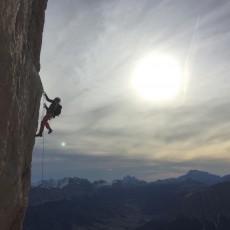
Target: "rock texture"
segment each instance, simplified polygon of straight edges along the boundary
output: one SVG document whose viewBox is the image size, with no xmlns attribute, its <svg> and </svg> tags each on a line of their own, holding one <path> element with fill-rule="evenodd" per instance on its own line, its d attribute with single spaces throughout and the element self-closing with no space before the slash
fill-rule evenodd
<svg viewBox="0 0 230 230">
<path fill-rule="evenodd" d="M 39 76 L 40 64 L 40 54 L 44 21 L 44 15 L 47 4 L 47 0 L 1 0 L 0 3 L 0 226 L 1 230 L 21 230 L 28 199 L 28 191 L 30 183 L 31 167 L 32 151 L 35 139 L 34 135 L 36 131 L 39 111 L 40 100 L 42 93 L 42 84 Z"/>
</svg>

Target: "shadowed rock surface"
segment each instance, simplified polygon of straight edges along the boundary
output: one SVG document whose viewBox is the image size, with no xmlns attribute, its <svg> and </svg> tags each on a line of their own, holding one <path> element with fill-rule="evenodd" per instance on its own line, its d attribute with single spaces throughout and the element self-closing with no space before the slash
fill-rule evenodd
<svg viewBox="0 0 230 230">
<path fill-rule="evenodd" d="M 28 199 L 28 191 L 30 183 L 32 151 L 34 144 L 34 135 L 36 131 L 39 111 L 40 100 L 42 93 L 42 84 L 39 76 L 40 64 L 40 54 L 44 21 L 44 15 L 47 3 L 47 0 L 1 0 L 0 3 L 0 107 L 0 182 L 1 186 L 0 191 L 0 221 L 2 230 L 19 230 L 21 228 Z"/>
</svg>

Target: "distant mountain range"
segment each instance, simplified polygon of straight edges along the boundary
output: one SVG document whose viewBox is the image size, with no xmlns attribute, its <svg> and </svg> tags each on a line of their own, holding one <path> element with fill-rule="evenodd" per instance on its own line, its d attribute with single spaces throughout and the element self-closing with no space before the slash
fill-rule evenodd
<svg viewBox="0 0 230 230">
<path fill-rule="evenodd" d="M 146 182 L 131 176 L 127 176 L 122 179 L 116 180 L 109 182 L 102 180 L 91 182 L 85 179 L 73 178 L 66 178 L 59 180 L 47 180 L 31 186 L 29 203 L 23 229 L 37 230 L 41 228 L 41 224 L 44 230 L 82 230 L 98 230 L 102 229 L 111 230 L 133 229 L 146 230 L 150 229 L 157 230 L 178 230 L 183 229 L 201 230 L 205 229 L 209 230 L 216 229 L 214 230 L 230 229 L 230 174 L 222 177 L 205 172 L 195 170 L 191 170 L 187 174 L 177 178 L 173 178 L 151 182 Z"/>
<path fill-rule="evenodd" d="M 177 178 L 171 178 L 163 180 L 158 180 L 157 183 L 179 183 L 188 180 L 192 180 L 197 181 L 201 183 L 203 183 L 207 185 L 212 185 L 218 183 L 229 181 L 230 181 L 230 175 L 226 175 L 222 177 L 217 175 L 211 174 L 210 173 L 197 170 L 191 170 L 185 175 L 183 175 Z"/>
<path fill-rule="evenodd" d="M 127 175 L 121 180 L 118 179 L 111 182 L 106 182 L 105 180 L 101 180 L 95 181 L 92 183 L 91 183 L 86 179 L 80 179 L 76 177 L 70 178 L 65 178 L 58 180 L 53 180 L 53 179 L 41 181 L 31 186 L 33 187 L 48 188 L 57 188 L 61 189 L 71 184 L 73 185 L 88 184 L 93 184 L 91 185 L 96 187 L 105 186 L 113 186 L 117 184 L 119 184 L 125 186 L 130 186 L 135 185 L 133 186 L 147 184 L 145 181 L 137 179 L 134 177 Z"/>
</svg>

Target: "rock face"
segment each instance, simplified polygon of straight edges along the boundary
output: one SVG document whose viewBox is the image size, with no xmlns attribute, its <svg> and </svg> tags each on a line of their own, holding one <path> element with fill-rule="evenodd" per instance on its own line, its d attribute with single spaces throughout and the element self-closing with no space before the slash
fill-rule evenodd
<svg viewBox="0 0 230 230">
<path fill-rule="evenodd" d="M 47 4 L 47 0 L 1 0 L 0 3 L 0 187 L 0 220 L 1 230 L 21 230 L 28 199 L 28 191 L 30 183 L 32 151 L 35 139 L 34 135 L 36 131 L 39 111 L 40 101 L 42 93 L 42 84 L 39 76 L 40 64 L 40 54 L 44 21 L 44 15 Z"/>
</svg>

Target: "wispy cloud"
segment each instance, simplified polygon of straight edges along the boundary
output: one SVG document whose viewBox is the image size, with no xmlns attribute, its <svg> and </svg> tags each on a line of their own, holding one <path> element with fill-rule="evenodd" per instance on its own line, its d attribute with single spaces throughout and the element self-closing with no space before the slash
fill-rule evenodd
<svg viewBox="0 0 230 230">
<path fill-rule="evenodd" d="M 178 0 L 174 1 L 130 0 L 107 1 L 103 0 L 69 0 L 65 2 L 58 0 L 50 0 L 47 9 L 41 61 L 42 67 L 41 75 L 45 89 L 50 97 L 61 96 L 63 107 L 63 115 L 51 122 L 54 133 L 46 137 L 46 150 L 50 152 L 60 152 L 59 142 L 66 141 L 66 147 L 62 149 L 67 161 L 82 154 L 78 161 L 85 162 L 83 156 L 96 162 L 112 161 L 108 164 L 120 164 L 120 161 L 113 161 L 117 157 L 126 162 L 138 159 L 143 159 L 139 172 L 146 169 L 148 160 L 160 162 L 170 161 L 174 166 L 178 161 L 177 170 L 188 162 L 195 165 L 198 159 L 215 159 L 226 160 L 229 149 L 229 92 L 228 81 L 230 51 L 228 49 L 230 33 L 229 15 L 230 3 L 224 0 L 220 1 L 200 1 Z M 135 93 L 130 85 L 131 77 L 138 60 L 150 52 L 157 52 L 168 53 L 176 58 L 183 68 L 186 63 L 189 70 L 189 80 L 186 87 L 186 99 L 170 104 L 162 104 L 144 100 Z M 59 162 L 65 161 L 64 157 L 52 159 L 58 166 L 52 165 L 53 173 L 57 172 Z M 36 146 L 37 150 L 41 148 L 41 140 L 37 140 Z M 82 169 L 82 174 L 86 173 L 90 168 Z M 94 169 L 99 170 L 99 166 Z"/>
</svg>

